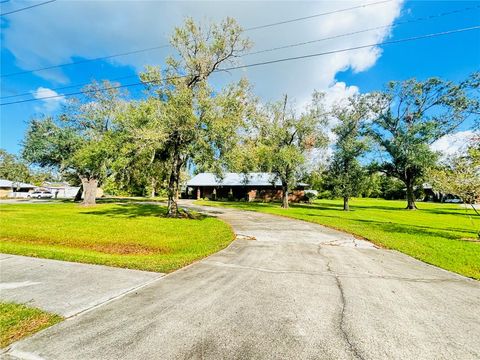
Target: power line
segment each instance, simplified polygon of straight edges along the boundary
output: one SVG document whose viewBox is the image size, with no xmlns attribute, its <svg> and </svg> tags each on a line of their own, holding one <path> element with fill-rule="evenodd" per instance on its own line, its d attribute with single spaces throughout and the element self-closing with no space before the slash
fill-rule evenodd
<svg viewBox="0 0 480 360">
<path fill-rule="evenodd" d="M 363 33 L 371 31 L 383 29 L 388 28 L 395 28 L 399 26 L 414 23 L 433 19 L 445 16 L 459 13 L 467 11 L 479 9 L 480 5 L 455 10 L 413 19 L 398 22 L 392 25 L 388 24 L 379 26 L 346 33 L 335 35 L 328 37 L 302 42 L 290 44 L 272 48 L 251 52 L 245 55 L 251 55 L 274 51 L 289 48 L 301 46 L 339 38 Z"/>
<path fill-rule="evenodd" d="M 360 5 L 352 7 L 335 10 L 307 16 L 277 22 L 264 25 L 256 26 L 244 29 L 247 31 L 256 30 L 279 25 L 306 20 L 314 18 L 328 15 L 352 10 L 366 7 L 386 3 L 394 0 L 384 0 L 376 2 Z"/>
<path fill-rule="evenodd" d="M 479 9 L 480 5 L 477 6 L 469 7 L 422 17 L 407 20 L 391 25 L 384 25 L 336 35 L 328 37 L 302 42 L 290 44 L 248 53 L 242 56 L 246 56 L 269 52 L 283 49 L 296 47 L 320 42 L 333 39 L 354 35 L 358 34 L 390 27 L 395 27 L 412 23 L 429 20 L 445 16 L 459 13 L 467 11 Z M 87 85 L 90 83 L 82 83 L 50 89 L 54 91 L 70 89 Z M 5 99 L 26 96 L 31 95 L 31 92 L 24 93 L 0 97 L 0 99 Z M 125 76 L 109 79 L 112 81 L 122 80 L 137 77 L 139 74 Z M 80 62 L 86 62 L 108 58 L 120 55 L 110 55 L 110 56 L 87 60 Z M 125 55 L 131 53 L 140 52 L 146 50 L 139 50 L 129 53 L 124 53 Z M 73 65 L 77 63 L 68 63 L 67 65 Z M 14 75 L 14 74 L 3 75 L 5 76 Z M 162 45 L 165 47 L 169 45 Z M 154 49 L 153 47 L 148 49 Z M 56 66 L 62 66 L 61 64 Z"/>
<path fill-rule="evenodd" d="M 2 75 L 0 77 L 7 77 L 19 75 L 29 73 L 40 71 L 47 70 L 55 68 L 69 66 L 74 65 L 107 59 L 117 57 L 129 55 L 158 49 L 163 48 L 170 47 L 170 45 L 161 45 L 153 47 L 142 49 L 121 53 L 114 54 L 106 56 L 90 59 L 86 59 L 68 63 L 59 64 L 41 68 L 34 69 L 32 70 L 28 70 Z"/>
<path fill-rule="evenodd" d="M 372 47 L 399 43 L 441 36 L 457 33 L 474 30 L 480 29 L 480 25 L 470 27 L 434 33 L 406 38 L 377 43 L 373 44 L 364 45 L 342 49 L 330 51 L 299 56 L 279 59 L 245 65 L 241 65 L 227 69 L 223 69 L 219 71 L 227 71 L 240 69 L 244 68 L 270 64 L 294 60 L 304 59 L 309 58 L 338 53 L 355 50 Z"/>
<path fill-rule="evenodd" d="M 19 12 L 33 8 L 44 5 L 50 3 L 57 1 L 55 0 L 50 0 L 48 1 L 32 5 L 27 7 L 21 8 L 15 10 L 0 14 L 0 16 L 4 16 Z"/>
<path fill-rule="evenodd" d="M 422 35 L 406 38 L 371 44 L 364 45 L 341 49 L 324 52 L 284 58 L 261 62 L 244 65 L 235 66 L 227 68 L 215 70 L 214 72 L 226 72 L 246 68 L 272 64 L 289 61 L 316 57 L 366 48 L 384 45 L 394 44 L 442 36 L 480 29 L 480 25 L 475 26 Z M 55 98 L 63 98 L 67 96 L 81 95 L 90 92 L 94 92 L 95 90 L 83 91 L 59 95 L 54 95 L 46 97 L 22 100 L 0 104 L 0 106 L 43 100 Z M 134 83 L 114 86 L 105 88 L 99 91 L 104 91 L 114 89 L 124 88 L 147 84 L 156 82 L 157 80 L 152 81 L 138 82 Z M 162 79 L 162 81 L 188 77 L 184 75 L 182 76 L 175 76 Z"/>
<path fill-rule="evenodd" d="M 90 82 L 86 82 L 88 83 L 83 83 L 70 85 L 61 87 L 53 88 L 52 88 L 48 90 L 56 91 L 75 88 L 88 85 L 92 83 Z M 32 91 L 23 93 L 19 94 L 11 95 L 0 97 L 1 100 L 9 98 L 20 97 L 30 95 L 32 95 Z M 124 76 L 108 79 L 110 81 L 117 81 L 131 78 L 138 77 L 138 74 L 133 74 L 135 75 L 130 75 Z"/>
<path fill-rule="evenodd" d="M 1 75 L 0 77 L 7 77 L 19 75 L 34 72 L 52 69 L 54 68 L 68 66 L 85 63 L 96 61 L 103 60 L 120 56 L 124 56 L 138 53 L 150 51 L 162 48 L 170 47 L 172 45 L 166 44 L 148 48 L 140 49 L 132 51 L 114 54 L 96 58 L 90 59 L 86 59 L 68 63 L 66 63 L 40 68 L 22 71 Z M 287 20 L 275 23 L 267 24 L 249 28 L 243 31 L 248 31 L 260 29 L 279 25 L 287 23 L 295 22 L 308 19 L 347 11 L 371 6 L 393 1 L 394 0 L 384 0 L 377 2 L 373 3 L 369 3 L 348 8 L 341 9 L 308 16 L 304 17 Z M 52 2 L 57 0 L 51 0 Z"/>
</svg>

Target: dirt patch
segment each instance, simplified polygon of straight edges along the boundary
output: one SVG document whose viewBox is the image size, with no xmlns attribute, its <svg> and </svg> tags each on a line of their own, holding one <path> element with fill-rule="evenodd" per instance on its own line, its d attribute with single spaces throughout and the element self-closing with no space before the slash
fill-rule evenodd
<svg viewBox="0 0 480 360">
<path fill-rule="evenodd" d="M 236 234 L 236 238 L 234 239 L 239 240 L 255 240 L 257 239 L 253 236 L 238 234 Z"/>
<path fill-rule="evenodd" d="M 5 332 L 1 335 L 0 340 L 0 348 L 3 348 L 16 341 L 24 337 L 43 329 L 52 325 L 60 321 L 61 317 L 55 315 L 45 314 L 41 314 L 39 315 L 31 317 L 19 322 L 19 323 L 12 327 L 7 329 L 3 329 Z"/>
<path fill-rule="evenodd" d="M 462 238 L 459 240 L 463 241 L 472 242 L 480 243 L 480 239 L 478 238 Z"/>
<path fill-rule="evenodd" d="M 156 254 L 160 253 L 165 254 L 169 252 L 169 250 L 165 248 L 151 247 L 138 244 L 127 244 L 111 243 L 109 244 L 90 244 L 81 246 L 81 248 L 114 255 L 149 255 Z"/>
<path fill-rule="evenodd" d="M 24 241 L 26 240 L 19 241 L 16 239 L 1 238 L 0 240 L 9 241 L 14 241 L 17 243 L 34 244 L 66 247 L 72 249 L 89 250 L 112 255 L 144 255 L 163 254 L 167 254 L 171 252 L 167 247 L 158 247 L 139 244 L 131 243 L 81 243 L 83 242 L 76 243 L 72 243 L 51 241 L 47 239 L 33 239 L 30 241 Z"/>
</svg>

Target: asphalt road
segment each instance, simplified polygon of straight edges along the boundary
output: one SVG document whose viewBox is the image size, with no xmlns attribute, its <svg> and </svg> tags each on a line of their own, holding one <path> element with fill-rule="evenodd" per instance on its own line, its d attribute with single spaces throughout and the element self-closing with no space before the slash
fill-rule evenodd
<svg viewBox="0 0 480 360">
<path fill-rule="evenodd" d="M 190 266 L 170 274 L 116 300 L 74 317 L 13 345 L 4 359 L 279 359 L 480 359 L 480 283 L 420 262 L 397 252 L 375 248 L 369 243 L 314 224 L 263 214 L 211 208 L 210 212 L 229 222 L 241 237 L 226 249 Z M 257 240 L 246 240 L 253 236 Z"/>
</svg>

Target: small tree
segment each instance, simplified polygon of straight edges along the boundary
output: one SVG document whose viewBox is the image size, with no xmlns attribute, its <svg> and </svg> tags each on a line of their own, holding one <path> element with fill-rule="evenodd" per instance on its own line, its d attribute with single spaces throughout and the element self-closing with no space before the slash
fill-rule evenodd
<svg viewBox="0 0 480 360">
<path fill-rule="evenodd" d="M 31 181 L 32 174 L 26 163 L 20 159 L 16 156 L 7 152 L 6 150 L 0 148 L 0 178 L 9 180 L 13 182 L 14 185 L 17 182 L 26 182 Z"/>
<path fill-rule="evenodd" d="M 76 100 L 71 102 L 65 112 L 56 118 L 50 117 L 42 117 L 34 119 L 30 122 L 23 145 L 23 155 L 26 160 L 41 166 L 57 168 L 61 173 L 77 176 L 80 180 L 84 191 L 84 205 L 94 205 L 98 185 L 109 175 L 112 159 L 117 156 L 117 147 L 115 143 L 115 116 L 121 105 L 118 92 L 108 81 L 101 84 L 95 82 L 83 90 L 87 101 L 83 102 Z"/>
<path fill-rule="evenodd" d="M 401 82 L 393 82 L 389 83 L 385 92 L 378 95 L 380 110 L 371 128 L 371 134 L 381 147 L 386 156 L 380 163 L 378 167 L 388 175 L 395 177 L 402 181 L 406 187 L 407 203 L 407 209 L 416 210 L 414 191 L 415 186 L 420 185 L 428 169 L 436 163 L 437 155 L 428 147 L 441 137 L 451 132 L 473 113 L 478 113 L 480 108 L 478 96 L 474 91 L 478 89 L 480 82 L 480 73 L 474 73 L 468 79 L 457 84 L 436 78 L 431 78 L 421 82 L 413 79 Z"/>
<path fill-rule="evenodd" d="M 429 171 L 428 178 L 434 187 L 441 192 L 447 194 L 451 194 L 459 196 L 465 204 L 472 204 L 472 208 L 477 211 L 473 205 L 480 197 L 480 147 L 472 145 L 465 153 L 458 154 L 452 157 L 445 163 Z"/>
<path fill-rule="evenodd" d="M 299 115 L 289 106 L 286 95 L 284 101 L 272 104 L 266 107 L 263 115 L 258 119 L 256 138 L 254 142 L 257 147 L 257 158 L 261 169 L 273 172 L 282 184 L 282 208 L 289 208 L 288 198 L 289 192 L 301 175 L 301 171 L 306 162 L 308 154 L 312 151 L 327 146 L 327 137 L 324 130 L 327 122 L 327 118 L 323 106 L 324 94 L 314 92 L 311 103 L 305 111 Z"/>
<path fill-rule="evenodd" d="M 347 103 L 339 105 L 333 111 L 334 116 L 339 124 L 332 129 L 337 138 L 335 144 L 333 157 L 328 174 L 334 195 L 343 197 L 343 211 L 349 211 L 349 197 L 358 195 L 362 189 L 364 177 L 364 171 L 359 161 L 359 157 L 367 151 L 368 147 L 367 141 L 364 135 L 364 129 L 366 121 L 371 115 L 371 106 L 369 102 L 369 96 L 356 96 L 349 98 Z"/>
</svg>

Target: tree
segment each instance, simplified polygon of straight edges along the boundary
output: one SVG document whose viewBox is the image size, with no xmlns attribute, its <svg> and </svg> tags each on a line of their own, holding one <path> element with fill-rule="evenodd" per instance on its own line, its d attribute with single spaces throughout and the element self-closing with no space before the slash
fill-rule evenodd
<svg viewBox="0 0 480 360">
<path fill-rule="evenodd" d="M 334 195 L 343 197 L 343 211 L 349 211 L 349 197 L 358 195 L 361 190 L 365 176 L 364 171 L 359 161 L 359 157 L 367 151 L 368 147 L 367 139 L 364 134 L 364 130 L 366 122 L 371 114 L 371 106 L 368 95 L 350 97 L 347 102 L 337 105 L 333 111 L 334 117 L 339 123 L 332 129 L 337 138 L 334 148 L 334 152 L 328 175 L 332 186 Z"/>
<path fill-rule="evenodd" d="M 377 94 L 380 107 L 378 116 L 372 124 L 370 133 L 381 147 L 386 156 L 384 160 L 379 163 L 379 169 L 389 175 L 397 178 L 403 182 L 406 188 L 407 204 L 407 209 L 412 210 L 416 209 L 414 192 L 415 186 L 420 185 L 428 169 L 435 164 L 437 156 L 429 147 L 432 143 L 455 129 L 469 116 L 479 112 L 480 106 L 478 97 L 475 93 L 480 83 L 480 73 L 474 73 L 468 79 L 457 84 L 436 78 L 431 78 L 421 82 L 414 79 L 401 82 L 390 82 L 385 92 Z"/>
<path fill-rule="evenodd" d="M 85 101 L 74 100 L 69 104 L 64 113 L 57 117 L 45 116 L 31 120 L 24 142 L 23 155 L 25 159 L 40 166 L 57 168 L 59 172 L 68 176 L 75 175 L 80 179 L 84 193 L 83 205 L 94 205 L 98 185 L 109 175 L 112 161 L 117 156 L 115 134 L 116 128 L 115 117 L 121 106 L 118 89 L 106 80 L 103 84 L 93 83 L 84 89 Z"/>
<path fill-rule="evenodd" d="M 257 129 L 256 136 L 252 141 L 255 145 L 260 169 L 273 172 L 282 184 L 282 208 L 289 208 L 288 194 L 290 190 L 301 176 L 301 172 L 307 160 L 307 156 L 315 149 L 326 147 L 327 139 L 324 129 L 327 119 L 323 106 L 323 93 L 315 92 L 312 97 L 311 103 L 303 113 L 297 114 L 293 108 L 288 106 L 287 96 L 285 95 L 284 101 L 268 105 L 259 118 L 256 125 Z"/>
<path fill-rule="evenodd" d="M 7 152 L 6 150 L 0 148 L 0 178 L 9 180 L 13 182 L 29 182 L 31 178 L 31 172 L 26 163 L 16 156 Z"/>
<path fill-rule="evenodd" d="M 163 155 L 163 144 L 165 140 L 165 134 L 160 130 L 162 118 L 161 113 L 161 103 L 155 99 L 150 98 L 142 101 L 131 102 L 117 118 L 119 145 L 118 149 L 119 155 L 112 165 L 113 174 L 110 179 L 111 189 L 115 192 L 154 197 L 167 178 L 167 165 Z"/>
<path fill-rule="evenodd" d="M 173 217 L 179 216 L 177 201 L 181 173 L 188 165 L 197 164 L 204 165 L 208 163 L 220 173 L 222 160 L 226 152 L 234 145 L 238 129 L 242 122 L 247 106 L 248 84 L 244 80 L 229 86 L 218 94 L 209 85 L 208 80 L 212 73 L 220 71 L 222 66 L 230 64 L 250 47 L 250 42 L 242 37 L 242 30 L 233 18 L 228 18 L 219 24 L 214 24 L 204 29 L 191 19 L 187 19 L 183 27 L 175 29 L 170 43 L 178 51 L 178 57 L 168 57 L 166 70 L 162 73 L 158 67 L 149 67 L 141 76 L 148 89 L 159 104 L 161 121 L 156 131 L 164 136 L 160 155 L 168 165 L 168 198 L 167 215 Z"/>
<path fill-rule="evenodd" d="M 465 204 L 474 204 L 480 197 L 480 144 L 472 144 L 465 153 L 459 153 L 452 157 L 445 163 L 435 168 L 430 170 L 428 178 L 432 183 L 435 189 L 445 194 L 451 194 L 459 196 Z M 475 206 L 471 207 L 476 211 Z"/>
</svg>

